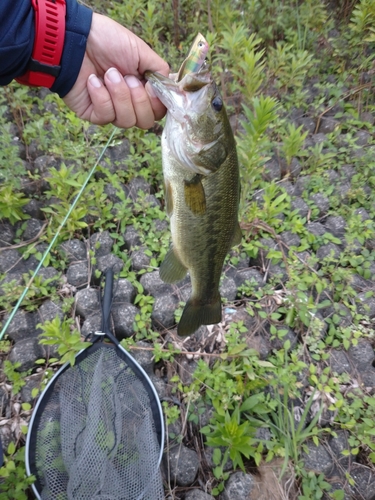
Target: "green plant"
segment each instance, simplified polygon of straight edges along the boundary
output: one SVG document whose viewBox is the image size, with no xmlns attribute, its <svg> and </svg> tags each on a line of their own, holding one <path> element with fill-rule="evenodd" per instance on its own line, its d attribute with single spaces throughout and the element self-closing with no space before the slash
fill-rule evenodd
<svg viewBox="0 0 375 500">
<path fill-rule="evenodd" d="M 214 473 L 218 476 L 222 475 L 223 467 L 227 462 L 228 458 L 232 459 L 234 468 L 239 467 L 245 472 L 243 457 L 249 459 L 251 456 L 259 464 L 261 458 L 260 449 L 256 447 L 255 431 L 262 423 L 253 418 L 241 420 L 241 412 L 245 411 L 251 407 L 254 408 L 261 398 L 260 394 L 249 398 L 243 402 L 241 406 L 236 405 L 233 411 L 223 410 L 220 405 L 215 405 L 215 412 L 208 426 L 201 428 L 200 432 L 206 436 L 206 444 L 215 448 L 225 447 L 225 451 L 222 457 L 222 463 Z"/>
<path fill-rule="evenodd" d="M 296 128 L 293 123 L 289 123 L 285 130 L 285 134 L 283 137 L 283 142 L 281 150 L 286 160 L 287 166 L 290 174 L 290 168 L 292 160 L 296 156 L 301 154 L 301 149 L 304 142 L 308 134 L 308 131 L 302 132 L 303 126 Z"/>
<path fill-rule="evenodd" d="M 25 448 L 19 448 L 17 451 L 15 443 L 11 442 L 8 446 L 7 453 L 4 458 L 4 464 L 0 469 L 0 495 L 0 500 L 28 500 L 29 497 L 27 492 L 28 488 L 35 480 L 35 476 L 26 476 L 24 452 L 25 454 Z"/>
<path fill-rule="evenodd" d="M 18 394 L 21 389 L 26 383 L 25 377 L 26 377 L 31 373 L 31 369 L 20 373 L 19 369 L 22 363 L 18 362 L 13 363 L 8 360 L 4 360 L 4 372 L 8 380 L 12 385 L 12 394 Z"/>
<path fill-rule="evenodd" d="M 0 219 L 7 218 L 13 224 L 18 221 L 28 219 L 30 215 L 28 215 L 22 211 L 22 207 L 28 203 L 29 199 L 25 197 L 22 193 L 14 191 L 14 186 L 11 184 L 5 184 L 2 186 L 0 186 Z"/>
<path fill-rule="evenodd" d="M 80 334 L 77 330 L 72 328 L 73 320 L 69 319 L 62 320 L 57 316 L 51 321 L 47 321 L 43 324 L 39 324 L 38 326 L 42 331 L 40 342 L 43 345 L 57 346 L 57 353 L 61 356 L 60 363 L 62 364 L 68 362 L 73 366 L 75 362 L 75 355 L 84 348 L 88 347 L 92 343 L 82 341 Z"/>
</svg>

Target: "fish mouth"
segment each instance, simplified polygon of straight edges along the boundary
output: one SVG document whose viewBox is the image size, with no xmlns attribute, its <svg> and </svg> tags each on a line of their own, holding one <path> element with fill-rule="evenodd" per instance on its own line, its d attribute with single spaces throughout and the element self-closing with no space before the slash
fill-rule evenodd
<svg viewBox="0 0 375 500">
<path fill-rule="evenodd" d="M 185 75 L 178 83 L 176 80 L 178 74 L 173 74 L 168 77 L 156 72 L 146 71 L 144 76 L 149 82 L 160 100 L 165 106 L 179 121 L 183 121 L 182 119 L 181 112 L 185 116 L 183 111 L 186 106 L 186 96 L 190 93 L 198 92 L 208 85 L 212 84 L 211 72 L 209 65 L 205 65 L 205 67 L 197 72 Z"/>
</svg>

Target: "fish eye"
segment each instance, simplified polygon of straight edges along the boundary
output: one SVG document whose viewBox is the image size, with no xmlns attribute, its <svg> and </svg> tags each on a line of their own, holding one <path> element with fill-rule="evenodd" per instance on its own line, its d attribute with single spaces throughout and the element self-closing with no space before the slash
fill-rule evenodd
<svg viewBox="0 0 375 500">
<path fill-rule="evenodd" d="M 220 96 L 215 96 L 211 103 L 211 104 L 215 111 L 220 112 L 223 106 L 223 102 Z"/>
</svg>

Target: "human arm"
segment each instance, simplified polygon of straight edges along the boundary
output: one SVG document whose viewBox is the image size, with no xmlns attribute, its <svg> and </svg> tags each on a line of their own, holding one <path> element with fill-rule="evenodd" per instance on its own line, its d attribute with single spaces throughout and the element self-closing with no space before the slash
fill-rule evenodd
<svg viewBox="0 0 375 500">
<path fill-rule="evenodd" d="M 154 120 L 162 117 L 165 111 L 160 102 L 146 92 L 143 81 L 139 87 L 131 88 L 131 83 L 137 83 L 128 77 L 132 75 L 140 82 L 144 71 L 148 69 L 168 74 L 168 65 L 140 39 L 117 23 L 104 16 L 92 14 L 91 10 L 73 0 L 66 0 L 66 26 L 64 47 L 61 62 L 61 70 L 51 89 L 62 97 L 68 106 L 82 118 L 101 124 L 112 122 L 121 127 L 127 127 L 135 125 L 145 128 L 152 126 Z M 8 84 L 11 80 L 24 74 L 31 55 L 35 37 L 34 14 L 30 0 L 0 0 L 0 85 Z M 121 77 L 117 83 L 111 82 L 110 76 L 127 76 L 129 85 Z M 100 79 L 94 78 L 93 73 Z"/>
</svg>

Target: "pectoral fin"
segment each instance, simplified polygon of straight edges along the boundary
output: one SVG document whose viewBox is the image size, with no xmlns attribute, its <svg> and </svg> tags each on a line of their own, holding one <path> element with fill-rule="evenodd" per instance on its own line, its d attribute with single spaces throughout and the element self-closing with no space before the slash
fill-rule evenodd
<svg viewBox="0 0 375 500">
<path fill-rule="evenodd" d="M 185 276 L 187 272 L 187 268 L 182 264 L 178 256 L 172 247 L 167 254 L 163 262 L 160 267 L 159 272 L 160 278 L 166 283 L 174 283 L 182 280 Z"/>
<path fill-rule="evenodd" d="M 206 210 L 206 201 L 204 189 L 201 180 L 201 175 L 198 174 L 189 181 L 185 180 L 184 183 L 184 192 L 185 202 L 188 208 L 192 211 L 194 215 L 203 215 Z"/>
<path fill-rule="evenodd" d="M 242 239 L 242 232 L 238 222 L 237 222 L 234 233 L 232 242 L 232 246 L 235 246 L 241 243 Z"/>
<path fill-rule="evenodd" d="M 164 184 L 164 190 L 165 204 L 166 212 L 169 217 L 171 217 L 173 213 L 173 200 L 172 189 L 171 184 L 167 181 L 165 179 Z"/>
</svg>

